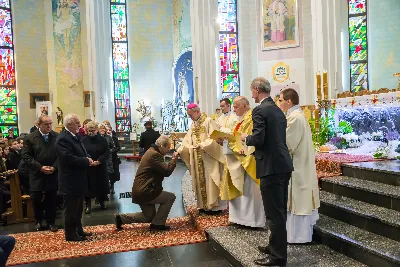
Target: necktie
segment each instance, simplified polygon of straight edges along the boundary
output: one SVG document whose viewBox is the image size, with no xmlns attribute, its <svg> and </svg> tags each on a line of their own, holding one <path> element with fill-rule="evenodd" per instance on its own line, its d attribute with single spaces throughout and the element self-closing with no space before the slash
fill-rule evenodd
<svg viewBox="0 0 400 267">
<path fill-rule="evenodd" d="M 48 143 L 48 137 L 49 139 L 48 135 L 43 135 L 43 136 L 45 143 Z"/>
</svg>

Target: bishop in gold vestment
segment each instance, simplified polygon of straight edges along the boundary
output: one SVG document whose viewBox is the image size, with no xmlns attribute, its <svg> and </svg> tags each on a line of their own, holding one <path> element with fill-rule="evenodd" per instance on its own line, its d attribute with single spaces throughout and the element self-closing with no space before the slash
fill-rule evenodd
<svg viewBox="0 0 400 267">
<path fill-rule="evenodd" d="M 247 147 L 242 142 L 240 138 L 230 138 L 229 143 L 229 148 L 233 151 L 232 155 L 226 155 L 226 166 L 221 184 L 221 199 L 225 200 L 229 200 L 229 218 L 230 222 L 250 227 L 265 227 L 265 214 L 259 185 L 259 181 L 256 176 L 256 162 L 254 156 L 250 154 L 254 151 L 254 147 Z M 243 96 L 235 97 L 234 104 L 234 111 L 240 120 L 232 129 L 233 134 L 238 133 L 240 137 L 242 133 L 251 134 L 253 126 L 252 115 L 252 111 L 249 107 L 249 101 Z"/>
<path fill-rule="evenodd" d="M 217 128 L 215 121 L 200 112 L 199 107 L 195 104 L 190 104 L 187 111 L 189 116 L 194 122 L 185 137 L 181 147 L 177 150 L 188 167 L 192 178 L 193 190 L 195 193 L 197 201 L 197 207 L 201 209 L 215 211 L 227 209 L 227 202 L 219 199 L 219 189 L 223 166 L 225 159 L 222 152 L 222 146 L 208 136 Z"/>
</svg>

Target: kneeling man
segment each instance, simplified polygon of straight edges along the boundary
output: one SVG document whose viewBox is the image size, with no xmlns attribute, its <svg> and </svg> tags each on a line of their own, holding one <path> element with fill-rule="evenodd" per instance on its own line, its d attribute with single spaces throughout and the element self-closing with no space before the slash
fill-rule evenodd
<svg viewBox="0 0 400 267">
<path fill-rule="evenodd" d="M 116 228 L 122 231 L 122 225 L 130 223 L 150 223 L 150 229 L 157 230 L 167 230 L 171 228 L 165 225 L 169 213 L 176 198 L 174 193 L 163 191 L 162 183 L 165 177 L 169 177 L 175 169 L 178 156 L 178 154 L 174 153 L 169 164 L 164 163 L 163 156 L 170 150 L 171 144 L 168 136 L 162 135 L 156 141 L 145 153 L 142 158 L 136 174 L 132 189 L 132 202 L 138 204 L 143 212 L 128 214 L 119 214 L 115 215 Z M 156 212 L 156 204 L 160 204 L 158 209 Z"/>
</svg>

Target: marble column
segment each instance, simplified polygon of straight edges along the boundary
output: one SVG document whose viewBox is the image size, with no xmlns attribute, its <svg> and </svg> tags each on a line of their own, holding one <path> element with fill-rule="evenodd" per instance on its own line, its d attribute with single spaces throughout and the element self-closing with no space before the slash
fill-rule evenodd
<svg viewBox="0 0 400 267">
<path fill-rule="evenodd" d="M 219 46 L 218 33 L 219 29 L 218 20 L 218 0 L 191 0 L 190 5 L 192 34 L 193 58 L 193 71 L 195 83 L 195 101 L 198 101 L 202 111 L 207 113 L 208 115 L 212 114 L 217 106 L 219 106 L 218 98 L 218 94 L 220 90 L 219 63 L 218 59 L 219 53 Z"/>
<path fill-rule="evenodd" d="M 90 110 L 91 118 L 99 122 L 106 120 L 110 121 L 111 125 L 115 125 L 114 102 L 114 95 L 112 79 L 111 40 L 110 2 L 109 0 L 86 0 L 86 20 L 87 30 L 88 64 L 87 72 L 88 80 L 88 88 L 91 92 L 91 105 Z"/>
<path fill-rule="evenodd" d="M 328 98 L 336 98 L 337 93 L 343 91 L 342 80 L 342 66 L 341 57 L 342 53 L 341 36 L 342 5 L 347 1 L 340 0 L 336 1 L 322 0 L 311 0 L 312 30 L 312 52 L 313 50 L 311 73 L 305 74 L 314 77 L 317 71 L 327 70 L 329 87 Z M 314 78 L 313 88 L 316 88 L 316 82 Z M 314 94 L 314 100 L 317 98 Z"/>
</svg>

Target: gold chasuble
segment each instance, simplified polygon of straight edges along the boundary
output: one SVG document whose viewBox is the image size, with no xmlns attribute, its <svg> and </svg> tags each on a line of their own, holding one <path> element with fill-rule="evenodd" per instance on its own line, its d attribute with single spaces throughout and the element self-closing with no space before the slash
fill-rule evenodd
<svg viewBox="0 0 400 267">
<path fill-rule="evenodd" d="M 243 195 L 244 178 L 246 173 L 259 185 L 260 183 L 256 176 L 256 162 L 254 157 L 251 153 L 254 151 L 254 147 L 246 147 L 239 138 L 229 138 L 229 146 L 233 152 L 235 157 L 228 157 L 221 182 L 220 193 L 221 200 L 231 200 Z M 239 136 L 243 133 L 250 135 L 252 134 L 253 125 L 252 116 L 252 110 L 248 110 L 244 115 L 238 124 L 234 127 L 233 131 L 234 135 Z M 243 155 L 239 152 L 243 149 L 247 151 L 247 155 Z"/>
<path fill-rule="evenodd" d="M 192 177 L 193 190 L 196 194 L 197 204 L 198 208 L 211 209 L 218 207 L 219 203 L 219 190 L 221 175 L 221 164 L 224 164 L 225 160 L 222 151 L 222 147 L 215 141 L 209 138 L 210 134 L 217 129 L 215 121 L 203 113 L 199 119 L 195 122 L 192 125 L 185 137 L 181 146 L 178 150 L 179 154 L 186 164 Z M 197 145 L 200 149 L 195 149 Z"/>
</svg>

